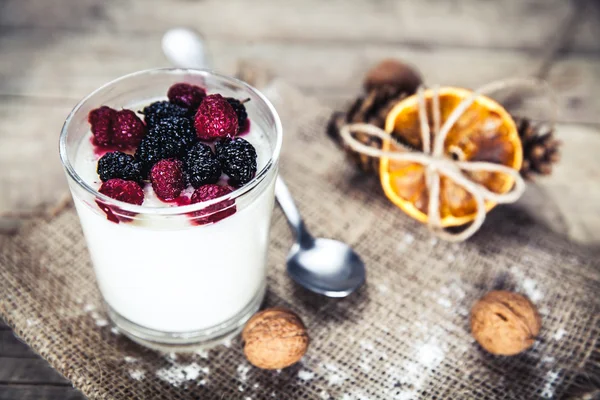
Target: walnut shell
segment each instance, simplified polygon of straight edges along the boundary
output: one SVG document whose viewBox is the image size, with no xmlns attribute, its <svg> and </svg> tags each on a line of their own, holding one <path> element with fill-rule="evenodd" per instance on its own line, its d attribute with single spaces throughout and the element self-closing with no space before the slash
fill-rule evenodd
<svg viewBox="0 0 600 400">
<path fill-rule="evenodd" d="M 471 327 L 472 335 L 483 348 L 489 352 L 498 355 L 515 355 L 532 346 L 541 328 L 541 320 L 536 308 L 528 298 L 519 294 L 506 291 L 493 291 L 488 293 L 475 304 L 471 311 Z"/>
<path fill-rule="evenodd" d="M 305 353 L 310 342 L 304 325 L 298 315 L 287 309 L 278 307 L 265 310 L 254 315 L 247 323 L 242 333 L 242 338 L 244 342 L 244 353 L 249 362 L 262 369 L 279 369 L 287 367 L 299 361 Z"/>
<path fill-rule="evenodd" d="M 417 89 L 422 82 L 422 77 L 414 68 L 395 59 L 386 59 L 369 70 L 366 75 L 364 81 L 364 88 L 368 91 L 384 85 L 390 85 L 396 87 L 401 91 L 411 94 L 415 93 Z"/>
</svg>

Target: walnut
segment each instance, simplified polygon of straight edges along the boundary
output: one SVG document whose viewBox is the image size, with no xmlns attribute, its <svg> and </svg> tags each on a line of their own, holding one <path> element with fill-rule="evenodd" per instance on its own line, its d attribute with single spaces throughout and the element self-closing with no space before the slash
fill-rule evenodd
<svg viewBox="0 0 600 400">
<path fill-rule="evenodd" d="M 493 291 L 488 293 L 475 304 L 471 311 L 471 327 L 472 335 L 485 350 L 496 355 L 515 355 L 532 346 L 541 328 L 541 319 L 535 307 L 530 300 L 519 294 L 506 291 Z"/>
<path fill-rule="evenodd" d="M 279 369 L 287 367 L 299 361 L 305 353 L 310 342 L 304 324 L 296 314 L 287 309 L 278 307 L 265 310 L 254 315 L 247 323 L 242 333 L 242 338 L 244 342 L 244 353 L 249 362 L 262 369 Z"/>
<path fill-rule="evenodd" d="M 410 94 L 415 93 L 418 87 L 422 82 L 422 77 L 414 68 L 397 60 L 391 59 L 386 59 L 369 70 L 366 75 L 364 81 L 364 88 L 368 91 L 384 85 L 390 85 L 400 89 L 398 90 Z"/>
</svg>

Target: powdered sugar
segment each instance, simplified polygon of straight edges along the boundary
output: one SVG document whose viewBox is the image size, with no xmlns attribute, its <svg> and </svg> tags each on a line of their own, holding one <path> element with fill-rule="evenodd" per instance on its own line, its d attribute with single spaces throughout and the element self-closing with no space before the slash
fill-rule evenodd
<svg viewBox="0 0 600 400">
<path fill-rule="evenodd" d="M 242 364 L 238 366 L 237 370 L 238 378 L 241 380 L 239 381 L 246 382 L 248 379 L 248 374 L 250 370 L 250 366 L 249 366 L 245 364 Z"/>
<path fill-rule="evenodd" d="M 196 351 L 196 354 L 202 358 L 204 359 L 208 359 L 209 358 L 209 354 L 207 350 L 203 349 Z"/>
<path fill-rule="evenodd" d="M 525 274 L 516 266 L 511 266 L 510 271 L 514 277 L 517 284 L 517 289 L 523 292 L 533 303 L 540 301 L 544 296 L 540 286 L 535 280 Z"/>
<path fill-rule="evenodd" d="M 327 380 L 328 384 L 333 386 L 340 385 L 348 378 L 348 375 L 344 372 L 337 366 L 333 364 L 324 364 L 323 367 L 328 373 Z"/>
<path fill-rule="evenodd" d="M 439 299 L 438 297 L 437 303 L 442 306 L 446 308 L 450 308 L 452 305 L 451 301 L 445 298 L 440 297 Z"/>
<path fill-rule="evenodd" d="M 315 374 L 313 372 L 306 370 L 303 369 L 298 372 L 298 378 L 304 381 L 309 381 L 313 378 Z"/>
<path fill-rule="evenodd" d="M 539 301 L 544 297 L 538 286 L 537 282 L 530 278 L 526 278 L 522 283 L 523 290 L 527 296 L 533 302 L 537 302 Z"/>
<path fill-rule="evenodd" d="M 196 363 L 189 363 L 191 364 L 183 365 L 175 364 L 169 367 L 159 369 L 156 373 L 157 377 L 175 387 L 179 387 L 188 382 L 193 381 L 199 378 L 200 374 L 208 375 L 209 371 L 209 367 L 202 367 Z"/>
<path fill-rule="evenodd" d="M 403 372 L 399 374 L 400 380 L 399 382 L 403 390 L 395 394 L 394 400 L 410 400 L 417 397 L 419 391 L 426 382 L 428 378 L 428 372 L 424 368 L 430 370 L 438 366 L 444 360 L 445 353 L 437 343 L 436 339 L 432 337 L 429 341 L 422 343 L 416 347 L 416 357 L 417 362 L 405 361 L 402 366 Z"/>
<path fill-rule="evenodd" d="M 554 340 L 558 341 L 562 339 L 565 335 L 567 333 L 565 329 L 561 328 L 560 328 L 554 333 L 553 338 Z"/>
<path fill-rule="evenodd" d="M 92 311 L 96 309 L 95 305 L 88 303 L 83 307 L 83 311 L 87 313 Z"/>
<path fill-rule="evenodd" d="M 144 379 L 145 377 L 145 372 L 139 369 L 133 369 L 128 371 L 131 378 L 137 381 L 140 381 Z"/>
<path fill-rule="evenodd" d="M 374 348 L 373 344 L 369 341 L 365 340 L 361 340 L 359 343 L 359 344 L 361 347 L 362 348 L 369 351 L 373 351 L 374 349 Z"/>
<path fill-rule="evenodd" d="M 401 253 L 405 251 L 411 246 L 415 239 L 413 235 L 409 233 L 407 233 L 398 244 L 397 251 Z"/>
<path fill-rule="evenodd" d="M 551 370 L 546 373 L 544 380 L 544 386 L 542 390 L 541 397 L 545 399 L 553 399 L 554 395 L 555 386 L 557 382 L 559 377 L 559 372 L 557 371 Z"/>
</svg>

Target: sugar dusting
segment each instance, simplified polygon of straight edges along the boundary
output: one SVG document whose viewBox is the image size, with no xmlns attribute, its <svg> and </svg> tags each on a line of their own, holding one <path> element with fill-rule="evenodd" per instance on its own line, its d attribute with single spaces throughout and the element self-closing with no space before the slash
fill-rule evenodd
<svg viewBox="0 0 600 400">
<path fill-rule="evenodd" d="M 302 380 L 303 381 L 309 381 L 314 378 L 315 374 L 313 372 L 306 370 L 303 369 L 298 372 L 298 378 Z"/>
<path fill-rule="evenodd" d="M 401 253 L 405 252 L 412 244 L 415 240 L 414 236 L 412 234 L 408 233 L 407 232 L 397 246 L 397 250 L 400 254 Z"/>
<path fill-rule="evenodd" d="M 145 377 L 145 372 L 139 369 L 133 369 L 128 371 L 131 378 L 137 381 L 140 381 L 144 379 Z"/>
<path fill-rule="evenodd" d="M 567 334 L 566 330 L 562 328 L 560 328 L 554 333 L 553 338 L 554 340 L 559 341 Z"/>
<path fill-rule="evenodd" d="M 403 372 L 399 374 L 401 387 L 403 388 L 400 392 L 396 393 L 394 399 L 399 400 L 410 400 L 416 398 L 429 377 L 429 370 L 436 368 L 443 360 L 445 356 L 444 350 L 437 344 L 437 339 L 433 338 L 418 345 L 415 349 L 415 356 L 416 362 L 406 360 L 402 365 Z"/>
<path fill-rule="evenodd" d="M 342 385 L 344 381 L 348 378 L 348 375 L 344 372 L 335 364 L 328 363 L 323 365 L 324 370 L 328 372 L 327 379 L 327 383 L 332 386 Z"/>
<path fill-rule="evenodd" d="M 184 365 L 176 363 L 168 367 L 159 369 L 156 373 L 157 377 L 175 387 L 180 387 L 188 382 L 197 380 L 201 374 L 209 375 L 209 367 L 203 367 L 193 361 L 192 363 Z"/>
<path fill-rule="evenodd" d="M 544 295 L 540 286 L 537 281 L 528 276 L 517 266 L 513 265 L 510 270 L 517 283 L 517 289 L 525 294 L 531 301 L 535 303 L 543 299 Z"/>
<path fill-rule="evenodd" d="M 243 382 L 247 382 L 248 378 L 248 375 L 250 371 L 250 366 L 249 366 L 245 364 L 242 364 L 238 366 L 237 370 L 238 378 Z"/>
<path fill-rule="evenodd" d="M 559 378 L 559 372 L 557 371 L 551 370 L 546 373 L 544 380 L 544 386 L 542 390 L 541 397 L 545 399 L 550 399 L 554 398 L 554 394 L 555 386 Z"/>
</svg>

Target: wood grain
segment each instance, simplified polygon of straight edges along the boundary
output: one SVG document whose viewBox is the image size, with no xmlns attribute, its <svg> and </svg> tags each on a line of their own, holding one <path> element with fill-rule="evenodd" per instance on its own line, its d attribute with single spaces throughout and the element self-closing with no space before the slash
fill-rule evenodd
<svg viewBox="0 0 600 400">
<path fill-rule="evenodd" d="M 428 83 L 476 87 L 494 80 L 514 76 L 526 76 L 538 68 L 542 60 L 539 56 L 508 50 L 468 49 L 418 49 L 387 45 L 372 45 L 356 51 L 337 45 L 314 46 L 303 43 L 286 44 L 282 43 L 262 42 L 249 45 L 241 41 L 214 40 L 207 43 L 217 70 L 230 74 L 235 73 L 239 60 L 246 59 L 259 61 L 279 76 L 303 89 L 314 92 L 336 92 L 351 98 L 360 88 L 362 77 L 369 67 L 386 57 L 397 57 L 418 66 Z M 73 103 L 102 84 L 124 74 L 138 70 L 169 65 L 159 48 L 161 34 L 153 33 L 121 40 L 117 34 L 107 32 L 90 34 L 68 32 L 61 35 L 61 39 L 46 46 L 38 46 L 46 38 L 42 32 L 7 33 L 0 40 L 0 46 L 5 56 L 0 59 L 0 76 L 12 76 L 13 78 L 0 83 L 0 98 L 10 103 L 21 97 L 35 97 L 40 102 L 49 105 Z M 557 94 L 562 112 L 560 121 L 600 124 L 600 98 L 594 94 L 600 91 L 600 60 L 592 57 L 570 57 L 551 69 L 549 80 Z M 77 55 L 77 63 L 72 58 L 64 55 Z"/>
<path fill-rule="evenodd" d="M 0 400 L 83 400 L 86 398 L 81 393 L 72 387 L 64 386 L 38 386 L 15 384 L 8 385 L 6 384 L 0 384 Z"/>
<path fill-rule="evenodd" d="M 200 30 L 211 39 L 225 38 L 242 39 L 249 43 L 260 41 L 311 42 L 320 45 L 330 42 L 359 46 L 380 43 L 418 47 L 432 47 L 507 48 L 537 51 L 554 32 L 557 25 L 566 15 L 589 1 L 539 0 L 512 0 L 500 2 L 469 0 L 452 1 L 438 0 L 402 0 L 354 1 L 350 3 L 345 0 L 282 2 L 270 0 L 230 0 L 226 2 L 215 0 L 198 1 L 172 0 L 167 3 L 163 0 L 136 1 L 132 0 L 102 2 L 95 0 L 81 0 L 74 3 L 69 0 L 6 0 L 4 6 L 5 10 L 0 16 L 0 26 L 18 28 L 87 30 L 104 28 L 124 34 L 156 32 L 160 33 L 174 26 L 191 26 Z M 600 44 L 597 40 L 598 32 L 593 13 L 589 13 L 578 27 L 572 46 L 573 51 L 587 52 L 600 50 Z M 90 20 L 97 22 L 99 26 L 89 27 Z"/>
<path fill-rule="evenodd" d="M 27 345 L 16 338 L 12 331 L 8 330 L 2 330 L 0 333 L 0 363 L 3 358 L 38 358 L 38 355 L 33 352 Z"/>
<path fill-rule="evenodd" d="M 44 360 L 37 358 L 33 359 L 29 358 L 18 358 L 2 357 L 0 365 L 0 382 L 5 383 L 7 382 L 23 384 L 60 384 L 69 385 L 68 381 L 51 368 L 49 364 Z"/>
</svg>

